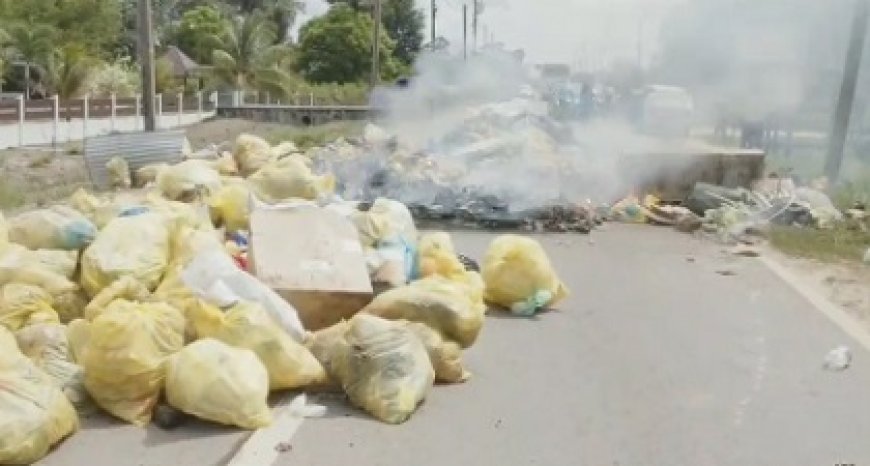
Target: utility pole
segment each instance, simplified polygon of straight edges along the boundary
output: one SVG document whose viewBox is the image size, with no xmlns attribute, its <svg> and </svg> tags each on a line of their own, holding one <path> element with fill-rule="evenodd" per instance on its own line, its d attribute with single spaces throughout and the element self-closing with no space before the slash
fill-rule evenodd
<svg viewBox="0 0 870 466">
<path fill-rule="evenodd" d="M 830 183 L 835 183 L 840 173 L 854 100 L 857 81 L 863 53 L 868 24 L 868 0 L 855 0 L 855 7 L 850 39 L 847 54 L 844 74 L 831 132 L 825 170 Z"/>
<path fill-rule="evenodd" d="M 152 32 L 153 33 L 151 0 L 138 0 L 138 38 L 139 58 L 142 76 L 142 98 L 144 122 L 144 130 L 151 133 L 156 129 L 155 106 L 155 83 L 154 54 Z"/>
<path fill-rule="evenodd" d="M 431 29 L 430 45 L 434 45 L 436 38 L 436 21 L 437 9 L 436 0 L 431 0 L 431 20 L 430 31 Z"/>
<path fill-rule="evenodd" d="M 373 33 L 372 60 L 371 83 L 371 87 L 374 88 L 378 85 L 380 76 L 379 77 L 380 59 L 380 46 L 379 41 L 381 22 L 381 0 L 373 0 L 373 16 L 374 24 Z"/>
<path fill-rule="evenodd" d="M 468 56 L 468 52 L 467 48 L 468 44 L 467 35 L 467 21 L 468 5 L 463 3 L 462 15 L 463 21 L 463 58 L 467 61 Z"/>
<path fill-rule="evenodd" d="M 477 42 L 478 36 L 477 32 L 478 28 L 478 19 L 480 12 L 481 7 L 480 0 L 473 0 L 472 25 L 472 50 L 475 51 L 477 50 Z"/>
</svg>

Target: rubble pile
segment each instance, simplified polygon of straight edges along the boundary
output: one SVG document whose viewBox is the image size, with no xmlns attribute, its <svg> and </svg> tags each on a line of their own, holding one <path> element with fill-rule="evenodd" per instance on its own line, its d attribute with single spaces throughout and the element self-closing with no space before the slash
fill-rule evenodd
<svg viewBox="0 0 870 466">
<path fill-rule="evenodd" d="M 533 240 L 509 234 L 495 239 L 481 265 L 457 253 L 448 232 L 419 233 L 412 212 L 422 219 L 421 209 L 381 195 L 372 184 L 353 186 L 354 177 L 340 172 L 374 160 L 366 151 L 376 145 L 343 142 L 304 153 L 288 142 L 274 147 L 246 134 L 228 153 L 191 157 L 177 165 L 158 165 L 130 173 L 124 162 L 112 161 L 122 191 L 94 194 L 80 189 L 63 204 L 0 219 L 0 354 L 0 395 L 4 424 L 11 429 L 0 444 L 0 464 L 36 461 L 78 427 L 76 411 L 98 409 L 135 425 L 179 426 L 187 415 L 248 430 L 268 426 L 272 419 L 267 396 L 276 390 L 343 390 L 350 402 L 386 423 L 407 421 L 436 383 L 462 383 L 472 376 L 461 360 L 463 350 L 475 344 L 485 324 L 487 305 L 526 317 L 558 304 L 568 293 L 540 246 Z M 519 216 L 493 194 L 460 197 L 451 192 L 444 215 L 497 226 L 541 224 L 543 229 L 586 232 L 594 225 L 591 208 L 556 204 Z M 421 159 L 393 172 L 421 176 L 433 185 L 450 186 L 429 160 Z M 370 128 L 367 137 L 386 147 L 396 142 Z M 325 150 L 349 163 L 328 165 Z M 345 199 L 335 193 L 343 185 Z"/>
</svg>

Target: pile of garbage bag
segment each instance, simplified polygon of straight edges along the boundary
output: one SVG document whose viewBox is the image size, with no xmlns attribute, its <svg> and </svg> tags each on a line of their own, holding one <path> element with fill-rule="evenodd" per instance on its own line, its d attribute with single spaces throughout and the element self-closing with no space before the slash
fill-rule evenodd
<svg viewBox="0 0 870 466">
<path fill-rule="evenodd" d="M 6 429 L 0 444 L 0 463 L 35 461 L 78 428 L 77 412 L 96 407 L 117 418 L 141 427 L 150 423 L 162 404 L 191 416 L 244 429 L 258 429 L 272 423 L 268 394 L 282 390 L 318 390 L 331 387 L 344 390 L 350 402 L 386 423 L 402 423 L 412 415 L 436 383 L 464 383 L 472 377 L 462 361 L 463 352 L 481 337 L 488 305 L 526 316 L 557 304 L 568 294 L 538 242 L 511 234 L 493 240 L 481 268 L 458 253 L 448 232 L 419 233 L 411 209 L 403 202 L 385 197 L 346 201 L 334 195 L 339 178 L 318 169 L 315 160 L 289 143 L 273 146 L 254 136 L 242 135 L 230 153 L 140 169 L 134 173 L 120 160 L 110 162 L 118 191 L 96 194 L 79 189 L 65 203 L 0 219 L 0 397 Z M 361 269 L 378 292 L 351 315 L 319 330 L 306 328 L 291 300 L 274 289 L 272 277 L 257 276 L 248 254 L 253 212 L 312 204 L 347 223 L 354 244 L 341 244 L 348 251 L 361 251 Z M 370 129 L 367 137 L 383 146 L 395 142 Z"/>
</svg>

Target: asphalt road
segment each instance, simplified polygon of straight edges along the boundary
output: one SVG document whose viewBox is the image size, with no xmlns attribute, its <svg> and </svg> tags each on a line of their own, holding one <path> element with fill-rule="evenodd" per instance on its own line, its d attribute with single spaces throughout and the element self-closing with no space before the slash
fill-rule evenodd
<svg viewBox="0 0 870 466">
<path fill-rule="evenodd" d="M 465 363 L 475 376 L 464 385 L 437 386 L 410 421 L 400 426 L 383 425 L 333 397 L 318 397 L 329 408 L 325 418 L 305 420 L 276 464 L 283 465 L 618 465 L 801 465 L 870 464 L 870 354 L 756 259 L 729 256 L 717 245 L 661 228 L 610 225 L 591 236 L 564 235 L 540 237 L 573 294 L 559 309 L 530 320 L 492 313 L 476 346 L 466 352 Z M 172 432 L 129 427 L 100 417 L 86 421 L 91 426 L 67 441 L 39 465 L 205 465 L 225 463 L 246 436 L 232 430 L 196 423 Z M 822 359 L 830 349 L 845 344 L 853 349 L 854 364 L 842 373 L 822 370 Z M 461 232 L 453 236 L 461 252 L 480 258 L 492 235 Z"/>
</svg>

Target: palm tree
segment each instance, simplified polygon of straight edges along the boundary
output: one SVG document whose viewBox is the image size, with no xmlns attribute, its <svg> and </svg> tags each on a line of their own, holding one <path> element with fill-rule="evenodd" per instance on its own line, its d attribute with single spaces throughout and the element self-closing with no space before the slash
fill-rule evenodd
<svg viewBox="0 0 870 466">
<path fill-rule="evenodd" d="M 7 30 L 12 59 L 20 62 L 24 65 L 25 99 L 30 98 L 31 81 L 31 69 L 35 63 L 46 60 L 53 48 L 56 30 L 45 24 L 33 24 L 21 22 L 10 25 Z"/>
<path fill-rule="evenodd" d="M 237 17 L 232 20 L 229 26 L 222 34 L 210 37 L 214 47 L 212 59 L 216 76 L 224 83 L 241 90 L 261 90 L 279 94 L 286 94 L 288 82 L 292 78 L 286 70 L 286 65 L 291 53 L 290 49 L 283 45 L 273 45 L 275 40 L 275 31 L 262 15 L 255 14 L 244 17 Z"/>
<path fill-rule="evenodd" d="M 37 65 L 41 76 L 41 85 L 47 95 L 57 95 L 62 101 L 79 97 L 86 91 L 89 80 L 98 61 L 88 55 L 82 47 L 72 44 L 52 52 L 42 62 Z"/>
<path fill-rule="evenodd" d="M 0 92 L 2 92 L 2 88 L 4 81 L 4 77 L 11 60 L 11 50 L 8 46 L 10 39 L 9 35 L 2 29 L 0 29 Z"/>
</svg>

